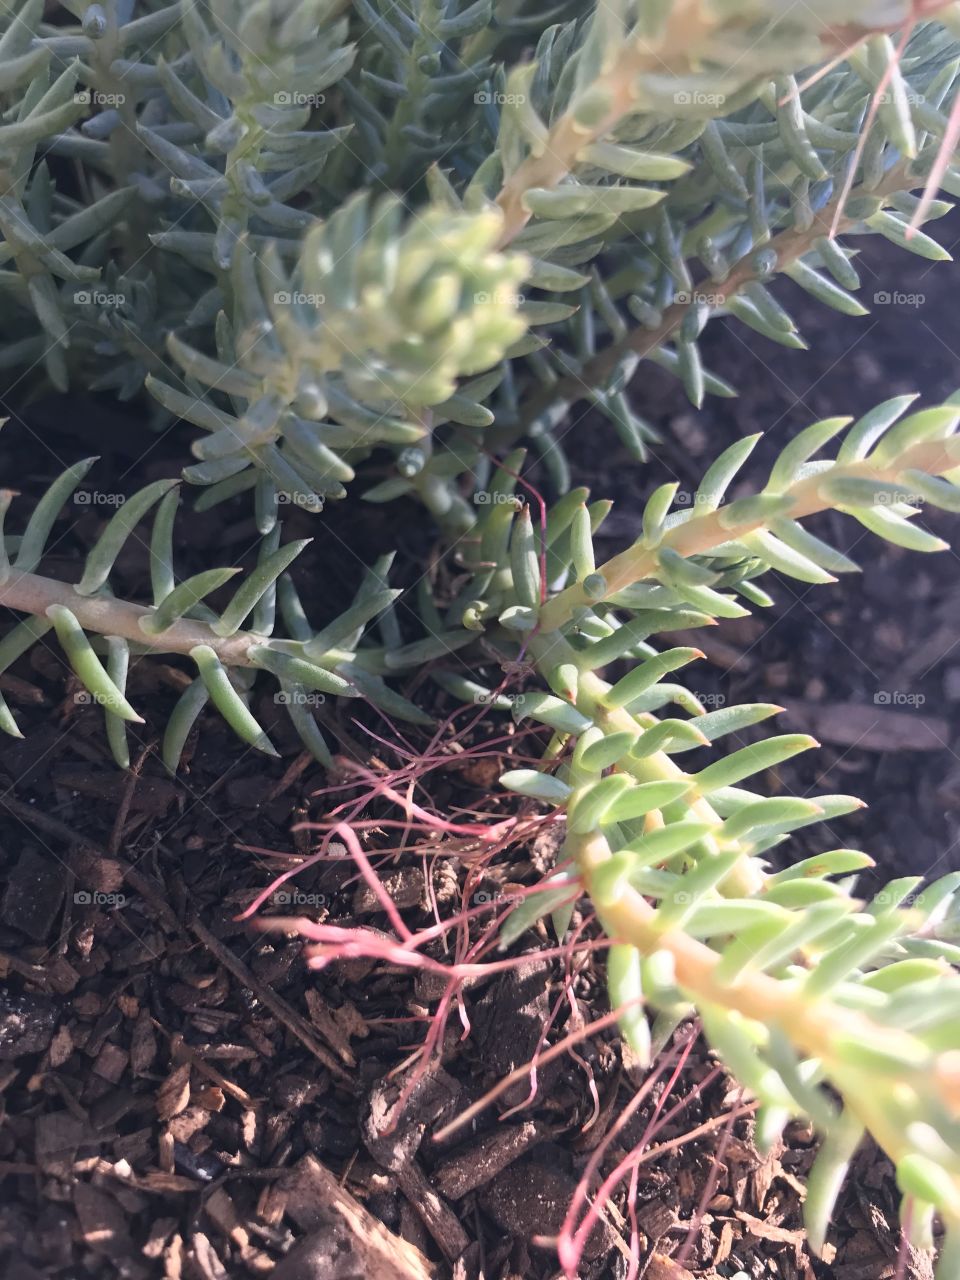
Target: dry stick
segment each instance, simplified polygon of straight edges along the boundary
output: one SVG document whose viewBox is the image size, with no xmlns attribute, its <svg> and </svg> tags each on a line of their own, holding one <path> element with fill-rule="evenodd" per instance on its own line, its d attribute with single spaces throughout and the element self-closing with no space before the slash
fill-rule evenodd
<svg viewBox="0 0 960 1280">
<path fill-rule="evenodd" d="M 554 404 L 565 403 L 569 406 L 586 397 L 597 387 L 601 387 L 624 357 L 630 355 L 643 359 L 651 355 L 678 331 L 686 315 L 700 300 L 700 292 L 695 288 L 688 301 L 674 303 L 665 309 L 659 324 L 652 328 L 638 326 L 596 354 L 575 374 L 567 375 L 531 398 L 524 410 L 524 423 L 527 427 Z M 818 239 L 830 237 L 834 221 L 840 211 L 840 198 L 824 206 L 814 217 L 813 225 L 807 230 L 790 228 L 779 233 L 764 248 L 777 254 L 776 272 L 780 272 L 810 252 Z M 758 273 L 754 265 L 755 247 L 737 262 L 723 282 L 708 281 L 711 305 L 716 310 L 741 292 L 748 283 L 768 278 Z M 922 186 L 925 179 L 909 175 L 907 163 L 899 163 L 890 169 L 879 184 L 871 189 L 861 186 L 849 198 L 868 197 L 885 198 L 904 189 L 904 184 Z M 859 219 L 840 216 L 837 230 L 844 232 L 856 225 Z"/>
<path fill-rule="evenodd" d="M 118 855 L 131 805 L 146 759 L 154 747 L 149 743 L 141 752 L 130 768 L 129 775 L 125 784 L 108 843 L 108 850 L 112 856 Z"/>
<path fill-rule="evenodd" d="M 317 1039 L 305 1019 L 265 983 L 260 982 L 243 962 L 196 918 L 188 922 L 188 928 L 214 956 L 222 966 L 231 972 L 237 980 L 252 991 L 308 1050 L 341 1081 L 352 1083 L 354 1078 Z"/>
</svg>

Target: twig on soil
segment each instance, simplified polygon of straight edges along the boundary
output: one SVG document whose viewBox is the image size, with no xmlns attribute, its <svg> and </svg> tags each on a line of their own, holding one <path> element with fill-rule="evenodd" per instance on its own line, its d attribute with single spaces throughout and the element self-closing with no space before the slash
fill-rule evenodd
<svg viewBox="0 0 960 1280">
<path fill-rule="evenodd" d="M 469 1244 L 469 1238 L 454 1213 L 427 1180 L 415 1158 L 398 1172 L 399 1185 L 410 1203 L 444 1254 L 451 1262 L 462 1255 Z"/>
<path fill-rule="evenodd" d="M 265 803 L 270 803 L 281 797 L 305 771 L 316 762 L 311 752 L 301 751 L 287 767 L 281 777 L 274 786 L 270 788 L 265 798 Z"/>
<path fill-rule="evenodd" d="M 307 1023 L 287 1002 L 267 985 L 259 980 L 241 960 L 231 951 L 195 916 L 188 923 L 188 928 L 227 970 L 255 995 L 320 1062 L 341 1081 L 352 1086 L 356 1083 L 354 1078 L 340 1063 L 335 1056 L 318 1041 Z"/>
<path fill-rule="evenodd" d="M 108 844 L 108 850 L 111 856 L 118 856 L 126 822 L 143 767 L 147 758 L 153 749 L 153 744 L 148 744 L 131 765 L 125 781 L 123 793 L 115 817 Z"/>
</svg>

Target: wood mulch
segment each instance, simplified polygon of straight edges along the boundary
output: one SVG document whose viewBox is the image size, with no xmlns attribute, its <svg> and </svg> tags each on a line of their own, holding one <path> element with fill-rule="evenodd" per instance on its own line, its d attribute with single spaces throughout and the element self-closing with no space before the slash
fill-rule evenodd
<svg viewBox="0 0 960 1280">
<path fill-rule="evenodd" d="M 304 853 L 306 832 L 289 832 L 291 810 L 304 819 L 323 815 L 322 774 L 313 764 L 286 769 L 237 752 L 214 722 L 206 729 L 183 780 L 168 781 L 148 754 L 139 775 L 119 776 L 104 755 L 96 708 L 70 705 L 66 720 L 44 721 L 3 756 L 0 845 L 6 889 L 0 902 L 0 1081 L 5 1109 L 0 1134 L 0 1274 L 18 1278 L 106 1276 L 220 1279 L 247 1274 L 311 1280 L 353 1277 L 548 1277 L 556 1274 L 555 1254 L 535 1241 L 557 1233 L 584 1165 L 645 1078 L 608 1029 L 540 1068 L 533 1099 L 526 1080 L 512 1086 L 465 1129 L 438 1143 L 432 1135 L 535 1052 L 546 1019 L 555 1017 L 552 1041 L 605 1013 L 602 978 L 589 951 L 578 957 L 567 996 L 563 963 L 537 958 L 547 938 L 527 934 L 523 967 L 470 984 L 463 994 L 469 1037 L 452 1018 L 440 1055 L 394 1126 L 393 1108 L 442 990 L 427 976 L 355 959 L 308 972 L 299 938 L 256 932 L 234 919 L 277 870 L 249 847 Z M 659 1083 L 604 1156 L 604 1173 L 641 1138 L 652 1119 L 678 1107 L 677 1117 L 658 1130 L 638 1177 L 637 1230 L 649 1280 L 742 1275 L 870 1280 L 894 1274 L 897 1254 L 896 1209 L 889 1167 L 871 1148 L 864 1153 L 831 1241 L 829 1265 L 810 1259 L 799 1218 L 814 1134 L 799 1124 L 764 1158 L 752 1147 L 750 1118 L 723 1121 L 741 1100 L 698 1043 L 672 1090 Z M 388 921 L 344 860 L 311 867 L 266 908 L 385 929 Z M 626 1275 L 627 1206 L 620 1192 L 588 1241 L 581 1275 L 600 1278 Z M 383 878 L 410 928 L 430 921 L 420 859 L 407 857 Z M 483 882 L 489 888 L 536 879 L 536 862 L 517 850 Z M 442 901 L 464 869 L 454 856 L 432 863 L 433 887 Z M 466 804 L 476 801 L 456 754 L 446 780 Z M 705 1124 L 703 1137 L 674 1143 Z M 684 1266 L 669 1261 L 685 1245 Z"/>
</svg>

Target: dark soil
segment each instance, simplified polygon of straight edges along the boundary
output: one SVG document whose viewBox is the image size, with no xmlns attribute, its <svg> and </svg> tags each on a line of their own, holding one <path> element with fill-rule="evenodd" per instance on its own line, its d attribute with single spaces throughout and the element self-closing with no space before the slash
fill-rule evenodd
<svg viewBox="0 0 960 1280">
<path fill-rule="evenodd" d="M 300 1280 L 423 1276 L 536 1280 L 557 1275 L 556 1254 L 535 1242 L 555 1234 L 589 1158 L 646 1078 L 607 1029 L 540 1067 L 532 1100 L 527 1077 L 440 1143 L 433 1135 L 536 1051 L 545 1023 L 552 1043 L 606 1012 L 602 978 L 588 951 L 571 968 L 541 957 L 530 933 L 524 967 L 470 984 L 449 1019 L 440 1055 L 391 1130 L 392 1109 L 444 991 L 432 977 L 358 959 L 307 972 L 299 938 L 258 932 L 235 918 L 270 881 L 316 846 L 303 821 L 319 821 L 345 796 L 298 749 L 266 694 L 257 708 L 284 756 L 273 762 L 244 749 L 210 716 L 175 781 L 157 763 L 154 735 L 187 677 L 177 662 L 138 666 L 131 693 L 147 715 L 133 773 L 121 775 L 109 760 L 97 709 L 84 704 L 55 651 L 38 644 L 0 683 L 27 736 L 0 754 L 0 1092 L 0 1274 L 11 1279 L 264 1276 Z M 832 520 L 828 531 L 865 566 L 863 576 L 832 589 L 777 583 L 775 605 L 762 616 L 711 630 L 696 690 L 712 701 L 779 700 L 825 747 L 767 778 L 772 791 L 858 793 L 872 807 L 806 839 L 809 849 L 856 844 L 878 857 L 878 876 L 955 870 L 960 767 L 952 748 L 960 689 L 960 572 L 952 552 L 920 560 Z M 690 1030 L 683 1028 L 661 1062 L 669 1068 L 606 1153 L 604 1174 L 641 1139 L 666 1146 L 639 1166 L 636 1233 L 646 1280 L 746 1276 L 795 1280 L 883 1280 L 898 1271 L 897 1203 L 887 1162 L 866 1146 L 839 1206 L 826 1261 L 810 1257 L 799 1215 L 814 1136 L 800 1124 L 765 1158 L 756 1153 L 736 1089 L 696 1042 L 674 1084 L 665 1085 Z M 862 256 L 867 281 L 893 270 L 902 294 L 924 294 L 923 305 L 882 304 L 858 322 L 791 298 L 812 351 L 791 353 L 748 336 L 733 323 L 713 326 L 705 342 L 706 361 L 742 391 L 695 416 L 672 381 L 644 368 L 634 396 L 664 433 L 656 467 L 632 467 L 603 425 L 586 420 L 573 447 L 582 477 L 619 502 L 603 533 L 613 547 L 634 531 L 640 497 L 669 474 L 692 488 L 709 459 L 736 436 L 766 428 L 757 468 L 809 421 L 918 388 L 929 403 L 955 390 L 954 271 L 872 244 Z M 182 442 L 162 437 L 144 467 L 128 421 L 111 408 L 59 401 L 35 406 L 0 435 L 1 470 L 32 498 L 69 461 L 98 451 L 97 488 L 128 492 L 165 473 Z M 415 579 L 432 548 L 406 538 L 397 509 L 372 508 L 307 522 L 324 575 L 302 579 L 319 624 L 351 595 L 360 562 L 401 541 L 401 579 Z M 436 809 L 494 811 L 502 725 L 491 719 L 445 749 L 428 785 Z M 459 901 L 471 860 L 453 843 L 428 862 L 402 854 L 380 868 L 409 927 L 429 925 L 424 865 L 442 911 Z M 297 877 L 298 913 L 386 930 L 388 921 L 346 860 L 331 858 Z M 243 504 L 183 522 L 184 570 L 249 554 L 255 534 Z M 625 1276 L 630 1223 L 622 1187 L 586 1246 L 583 1277 Z M 472 876 L 473 900 L 537 878 L 549 861 L 548 833 Z M 337 712 L 343 756 L 394 769 L 375 715 Z M 88 505 L 62 532 L 49 571 L 69 573 L 104 513 Z M 119 567 L 132 591 L 144 568 L 136 549 Z M 929 1277 L 926 1258 L 903 1258 L 905 1277 Z M 392 832 L 371 832 L 370 848 L 387 848 Z M 291 912 L 277 899 L 265 913 Z"/>
</svg>

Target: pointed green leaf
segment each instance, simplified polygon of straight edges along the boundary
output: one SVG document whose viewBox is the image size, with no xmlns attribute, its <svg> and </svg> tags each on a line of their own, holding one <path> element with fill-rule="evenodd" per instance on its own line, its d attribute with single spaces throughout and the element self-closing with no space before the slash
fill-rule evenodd
<svg viewBox="0 0 960 1280">
<path fill-rule="evenodd" d="M 583 148 L 577 158 L 581 163 L 590 164 L 627 178 L 640 181 L 664 181 L 677 178 L 690 171 L 691 164 L 674 156 L 645 152 L 607 141 L 597 141 Z"/>
<path fill-rule="evenodd" d="M 587 834 L 597 828 L 612 805 L 623 793 L 631 787 L 631 779 L 626 774 L 614 773 L 577 790 L 568 814 L 568 829 L 575 834 Z"/>
<path fill-rule="evenodd" d="M 241 739 L 267 755 L 279 756 L 269 739 L 231 682 L 226 669 L 210 646 L 200 645 L 191 649 L 190 654 L 197 667 L 202 681 L 213 703 L 228 724 Z"/>
<path fill-rule="evenodd" d="M 196 606 L 203 598 L 223 585 L 241 571 L 232 567 L 203 571 L 181 583 L 162 599 L 152 613 L 144 615 L 139 619 L 139 626 L 147 636 L 158 636 Z"/>
<path fill-rule="evenodd" d="M 619 1011 L 618 1023 L 625 1040 L 637 1056 L 642 1066 L 648 1065 L 651 1057 L 651 1040 L 649 1027 L 644 1010 L 641 954 L 635 947 L 624 944 L 612 944 L 607 953 L 607 980 L 611 1009 Z"/>
<path fill-rule="evenodd" d="M 530 188 L 523 194 L 522 202 L 528 212 L 542 218 L 555 219 L 581 218 L 585 215 L 599 214 L 616 217 L 650 208 L 664 199 L 665 192 L 651 188 L 624 186 L 592 186 L 569 183 L 553 188 Z"/>
<path fill-rule="evenodd" d="M 790 734 L 775 737 L 743 748 L 705 768 L 694 776 L 698 793 L 705 797 L 718 788 L 734 785 L 746 778 L 774 767 L 797 754 L 817 746 L 816 740 L 804 734 Z"/>
<path fill-rule="evenodd" d="M 74 587 L 79 595 L 91 595 L 104 585 L 123 546 L 132 533 L 135 526 L 157 501 L 178 485 L 177 480 L 160 480 L 142 489 L 119 507 L 87 557 L 81 581 Z"/>
<path fill-rule="evenodd" d="M 93 649 L 75 615 L 64 606 L 55 604 L 46 609 L 46 615 L 52 623 L 69 662 L 80 681 L 97 702 L 124 720 L 139 723 L 145 722 L 134 710 L 110 676 Z"/>
<path fill-rule="evenodd" d="M 292 562 L 309 543 L 312 539 L 302 539 L 279 548 L 265 557 L 250 574 L 235 594 L 217 621 L 212 624 L 213 631 L 220 637 L 228 637 L 237 631 L 260 600 Z"/>
<path fill-rule="evenodd" d="M 20 542 L 14 566 L 20 572 L 29 573 L 34 571 L 41 559 L 50 533 L 57 516 L 70 496 L 97 459 L 91 456 L 67 468 L 48 488 L 34 509 Z"/>
<path fill-rule="evenodd" d="M 700 649 L 679 647 L 657 655 L 640 664 L 615 684 L 602 698 L 604 705 L 612 709 L 620 708 L 632 702 L 669 672 L 676 670 L 695 660 L 704 657 Z"/>
<path fill-rule="evenodd" d="M 499 777 L 500 784 L 510 790 L 529 798 L 544 800 L 556 804 L 563 804 L 572 793 L 572 787 L 553 776 L 533 769 L 520 769 L 506 772 Z"/>
<path fill-rule="evenodd" d="M 267 645 L 252 645 L 248 651 L 248 655 L 253 664 L 270 672 L 281 680 L 306 690 L 315 690 L 335 696 L 358 697 L 360 693 L 353 684 L 341 675 L 308 661 L 272 649 Z"/>
</svg>

